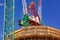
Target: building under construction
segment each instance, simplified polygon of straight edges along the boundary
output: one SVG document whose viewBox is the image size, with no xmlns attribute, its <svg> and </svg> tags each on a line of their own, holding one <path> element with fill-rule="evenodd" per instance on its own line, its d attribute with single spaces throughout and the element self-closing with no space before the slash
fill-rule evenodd
<svg viewBox="0 0 60 40">
<path fill-rule="evenodd" d="M 48 26 L 28 26 L 30 27 L 22 28 L 14 32 L 14 40 L 60 40 L 60 30 L 55 29 Z M 11 36 L 10 38 L 11 34 L 10 33 L 9 37 L 11 40 Z"/>
<path fill-rule="evenodd" d="M 23 15 L 23 19 L 22 20 L 18 20 L 18 25 L 22 26 L 22 28 L 19 29 L 19 30 L 14 31 L 14 0 L 11 0 L 9 1 L 7 0 L 5 1 L 5 14 L 4 14 L 5 16 L 4 16 L 4 23 L 5 25 L 4 25 L 4 40 L 60 40 L 60 30 L 58 30 L 54 28 L 52 28 L 48 26 L 45 26 L 42 24 L 42 17 L 41 14 L 42 14 L 42 0 L 38 0 L 38 11 L 36 9 L 35 5 L 36 5 L 36 2 L 34 0 L 32 0 L 32 2 L 30 4 L 27 9 L 27 4 L 26 4 L 26 0 L 22 0 L 23 12 L 25 14 Z M 7 31 L 6 29 L 8 27 L 10 29 Z M 30 9 L 32 12 L 31 12 L 31 15 L 29 15 L 30 14 Z M 7 36 L 7 32 L 9 33 Z M 9 12 L 10 14 L 8 14 Z M 11 3 L 8 3 L 11 2 Z M 11 14 L 11 13 L 13 13 Z M 8 26 L 7 26 L 8 25 Z"/>
</svg>

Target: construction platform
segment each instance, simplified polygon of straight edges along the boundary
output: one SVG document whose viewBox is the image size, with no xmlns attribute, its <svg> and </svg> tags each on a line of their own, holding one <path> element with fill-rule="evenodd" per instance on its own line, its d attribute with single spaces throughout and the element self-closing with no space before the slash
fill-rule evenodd
<svg viewBox="0 0 60 40">
<path fill-rule="evenodd" d="M 60 30 L 58 30 L 54 28 L 52 28 L 48 26 L 28 26 L 30 27 L 25 27 L 27 28 L 23 27 L 20 29 L 15 31 L 14 34 L 14 40 L 60 40 Z M 8 36 L 8 38 L 11 38 L 11 32 Z"/>
</svg>

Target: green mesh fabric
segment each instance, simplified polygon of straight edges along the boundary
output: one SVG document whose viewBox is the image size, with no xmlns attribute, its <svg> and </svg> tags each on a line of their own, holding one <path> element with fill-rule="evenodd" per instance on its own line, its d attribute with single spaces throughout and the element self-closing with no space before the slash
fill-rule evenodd
<svg viewBox="0 0 60 40">
<path fill-rule="evenodd" d="M 29 23 L 29 19 L 28 14 L 25 14 L 23 17 L 23 25 L 24 27 L 28 27 Z"/>
</svg>

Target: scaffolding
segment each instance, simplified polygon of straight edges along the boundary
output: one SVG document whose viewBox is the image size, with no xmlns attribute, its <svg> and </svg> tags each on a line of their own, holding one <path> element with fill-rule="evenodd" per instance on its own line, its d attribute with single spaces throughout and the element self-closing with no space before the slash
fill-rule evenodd
<svg viewBox="0 0 60 40">
<path fill-rule="evenodd" d="M 12 33 L 11 37 L 12 38 L 8 40 L 15 40 L 14 39 L 14 0 L 4 0 L 4 31 L 3 32 L 4 36 L 3 40 L 7 40 L 8 39 L 6 39 L 8 34 L 11 32 Z"/>
</svg>

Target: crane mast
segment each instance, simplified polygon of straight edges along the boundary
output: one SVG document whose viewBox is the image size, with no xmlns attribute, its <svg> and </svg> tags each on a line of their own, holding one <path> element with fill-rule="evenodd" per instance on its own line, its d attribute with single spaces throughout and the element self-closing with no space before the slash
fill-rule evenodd
<svg viewBox="0 0 60 40">
<path fill-rule="evenodd" d="M 10 39 L 8 38 L 10 40 L 14 40 L 14 1 L 16 0 L 4 0 L 4 4 L 5 2 L 4 7 L 4 34 L 3 32 L 4 36 L 3 40 L 7 40 L 8 34 L 12 33 L 11 34 L 11 38 Z"/>
</svg>

